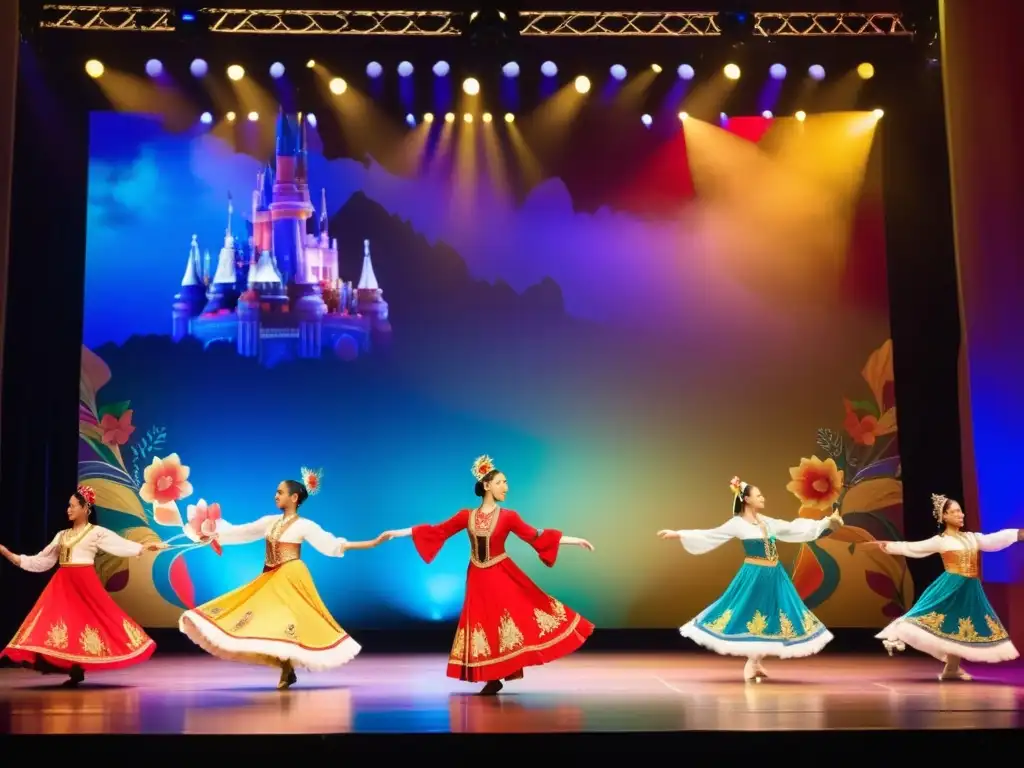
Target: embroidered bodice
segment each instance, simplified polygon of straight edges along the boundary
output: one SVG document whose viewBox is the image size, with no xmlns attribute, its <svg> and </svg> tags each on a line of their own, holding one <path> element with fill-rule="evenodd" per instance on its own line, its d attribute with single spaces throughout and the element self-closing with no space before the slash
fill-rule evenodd
<svg viewBox="0 0 1024 768">
<path fill-rule="evenodd" d="M 413 527 L 411 531 L 415 546 L 425 561 L 430 562 L 436 555 L 447 539 L 463 530 L 467 530 L 470 546 L 470 563 L 474 566 L 484 568 L 492 567 L 508 557 L 505 547 L 508 536 L 513 533 L 536 550 L 542 561 L 549 566 L 554 564 L 562 536 L 561 532 L 553 529 L 539 530 L 527 524 L 515 511 L 496 507 L 490 514 L 484 514 L 479 510 L 464 509 L 448 520 L 438 525 L 422 525 Z"/>
<path fill-rule="evenodd" d="M 791 521 L 784 521 L 759 514 L 757 523 L 750 523 L 738 514 L 716 528 L 707 530 L 677 530 L 682 545 L 689 553 L 698 555 L 712 551 L 728 541 L 738 538 L 742 542 L 747 562 L 770 565 L 778 564 L 777 540 L 792 543 L 802 543 L 815 540 L 829 529 L 830 521 L 827 517 L 819 520 L 801 518 Z"/>
<path fill-rule="evenodd" d="M 307 542 L 324 556 L 343 557 L 347 540 L 330 534 L 310 519 L 297 515 L 271 515 L 247 524 L 232 525 L 222 520 L 217 521 L 216 534 L 220 543 L 226 545 L 251 543 L 263 539 L 265 543 L 265 567 L 273 568 L 294 560 L 301 559 L 301 544 Z M 199 541 L 191 527 L 186 525 L 183 530 L 192 541 Z"/>
<path fill-rule="evenodd" d="M 102 552 L 118 557 L 133 557 L 139 555 L 144 550 L 142 545 L 124 538 L 101 526 L 88 524 L 77 530 L 67 529 L 57 534 L 48 546 L 36 555 L 21 555 L 19 565 L 24 570 L 34 572 L 45 572 L 58 563 L 62 566 L 86 566 L 93 565 L 98 554 Z"/>
<path fill-rule="evenodd" d="M 1018 529 L 1006 529 L 993 534 L 982 534 L 970 532 L 961 532 L 949 535 L 940 534 L 925 540 L 916 542 L 887 542 L 883 547 L 888 554 L 914 558 L 920 558 L 935 554 L 940 554 L 946 572 L 963 576 L 967 578 L 979 578 L 979 552 L 996 552 L 1007 548 L 1018 540 Z"/>
</svg>

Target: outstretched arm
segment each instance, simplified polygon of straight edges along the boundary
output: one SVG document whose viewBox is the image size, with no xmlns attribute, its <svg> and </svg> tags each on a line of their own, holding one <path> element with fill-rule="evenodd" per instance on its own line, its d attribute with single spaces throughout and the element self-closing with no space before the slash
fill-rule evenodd
<svg viewBox="0 0 1024 768">
<path fill-rule="evenodd" d="M 45 572 L 54 566 L 58 559 L 61 534 L 58 533 L 47 547 L 35 555 L 19 555 L 12 552 L 0 544 L 0 553 L 12 564 L 26 571 L 33 572 Z"/>
<path fill-rule="evenodd" d="M 881 541 L 876 543 L 887 554 L 912 558 L 921 558 L 941 552 L 942 544 L 942 537 L 937 535 L 926 540 L 914 542 L 899 542 Z"/>
<path fill-rule="evenodd" d="M 216 521 L 216 530 L 212 536 L 222 544 L 245 544 L 257 541 L 265 538 L 268 529 L 277 516 L 265 516 L 253 522 L 235 526 L 221 519 Z M 200 537 L 188 524 L 183 527 L 184 534 L 193 542 L 205 541 L 207 537 Z"/>
<path fill-rule="evenodd" d="M 730 540 L 738 537 L 737 527 L 740 522 L 734 517 L 716 528 L 701 530 L 663 530 L 658 532 L 658 536 L 663 539 L 679 539 L 683 547 L 687 552 L 697 555 L 704 554 L 713 550 Z"/>
<path fill-rule="evenodd" d="M 353 542 L 341 537 L 334 536 L 312 521 L 307 519 L 304 523 L 302 532 L 304 540 L 309 542 L 315 549 L 325 556 L 334 557 L 343 557 L 347 550 L 363 550 L 373 548 L 387 540 L 383 534 L 374 540 Z"/>
<path fill-rule="evenodd" d="M 828 517 L 818 520 L 800 518 L 790 521 L 785 521 L 772 518 L 765 518 L 769 532 L 775 536 L 780 541 L 792 543 L 804 543 L 816 540 L 831 528 L 841 527 L 842 520 L 838 513 L 834 513 Z"/>
<path fill-rule="evenodd" d="M 106 528 L 97 526 L 95 529 L 97 538 L 96 545 L 99 550 L 116 557 L 135 557 L 141 555 L 143 551 L 157 551 L 168 547 L 162 542 L 154 542 L 144 545 L 124 538 Z"/>
<path fill-rule="evenodd" d="M 539 530 L 528 524 L 517 513 L 506 509 L 503 513 L 511 516 L 510 529 L 515 535 L 534 548 L 542 562 L 549 567 L 553 567 L 557 559 L 558 549 L 561 545 L 572 546 L 580 546 L 591 551 L 594 547 L 584 539 L 563 535 L 560 530 L 552 529 Z"/>
<path fill-rule="evenodd" d="M 439 525 L 419 525 L 404 529 L 388 531 L 381 534 L 379 538 L 384 541 L 394 538 L 399 538 L 411 536 L 415 547 L 418 553 L 425 562 L 430 563 L 436 557 L 443 545 L 449 538 L 467 527 L 469 511 L 464 509 Z"/>
<path fill-rule="evenodd" d="M 1018 541 L 1024 540 L 1024 529 L 1006 529 L 990 534 L 975 534 L 979 549 L 986 552 L 996 552 L 1008 548 Z"/>
</svg>

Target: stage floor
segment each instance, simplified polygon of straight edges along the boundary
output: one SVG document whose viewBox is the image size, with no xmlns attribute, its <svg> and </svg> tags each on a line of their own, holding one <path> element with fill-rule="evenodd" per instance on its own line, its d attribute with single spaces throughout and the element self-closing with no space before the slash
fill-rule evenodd
<svg viewBox="0 0 1024 768">
<path fill-rule="evenodd" d="M 158 657 L 136 668 L 91 676 L 79 689 L 60 688 L 61 679 L 18 669 L 0 669 L 0 734 L 199 734 L 494 733 L 560 733 L 708 731 L 1015 729 L 1024 724 L 1024 664 L 967 666 L 976 678 L 973 683 L 937 682 L 940 663 L 915 655 L 898 657 L 827 654 L 807 659 L 768 662 L 769 681 L 752 685 L 739 680 L 743 661 L 706 654 L 612 654 L 580 653 L 545 667 L 526 669 L 526 679 L 506 685 L 505 693 L 492 699 L 472 695 L 480 688 L 444 677 L 445 657 L 437 655 L 395 656 L 365 654 L 336 672 L 300 674 L 299 684 L 287 692 L 276 691 L 276 671 L 230 663 L 199 655 Z"/>
</svg>

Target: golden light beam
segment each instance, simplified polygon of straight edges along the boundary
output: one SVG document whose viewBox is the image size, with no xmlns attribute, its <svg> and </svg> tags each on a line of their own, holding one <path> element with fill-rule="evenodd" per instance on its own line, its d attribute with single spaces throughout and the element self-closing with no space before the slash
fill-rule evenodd
<svg viewBox="0 0 1024 768">
<path fill-rule="evenodd" d="M 197 118 L 197 107 L 185 96 L 180 93 L 172 86 L 158 83 L 147 77 L 142 77 L 106 67 L 103 76 L 93 80 L 114 109 L 120 112 L 131 112 L 156 115 L 160 117 L 166 127 L 172 130 L 182 130 L 194 123 Z"/>
</svg>

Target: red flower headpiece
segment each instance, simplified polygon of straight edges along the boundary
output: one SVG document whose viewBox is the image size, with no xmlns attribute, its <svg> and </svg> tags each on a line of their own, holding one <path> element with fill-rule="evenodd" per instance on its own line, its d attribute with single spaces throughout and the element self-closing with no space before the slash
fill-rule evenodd
<svg viewBox="0 0 1024 768">
<path fill-rule="evenodd" d="M 76 493 L 80 494 L 85 500 L 88 506 L 94 506 L 96 501 L 96 493 L 94 489 L 87 485 L 81 484 L 76 487 Z"/>
<path fill-rule="evenodd" d="M 472 466 L 471 471 L 477 481 L 481 481 L 483 477 L 495 470 L 493 459 L 486 455 L 482 455 L 475 460 Z"/>
<path fill-rule="evenodd" d="M 319 492 L 321 486 L 322 470 L 314 470 L 307 467 L 301 467 L 301 480 L 307 492 L 311 496 Z"/>
</svg>

